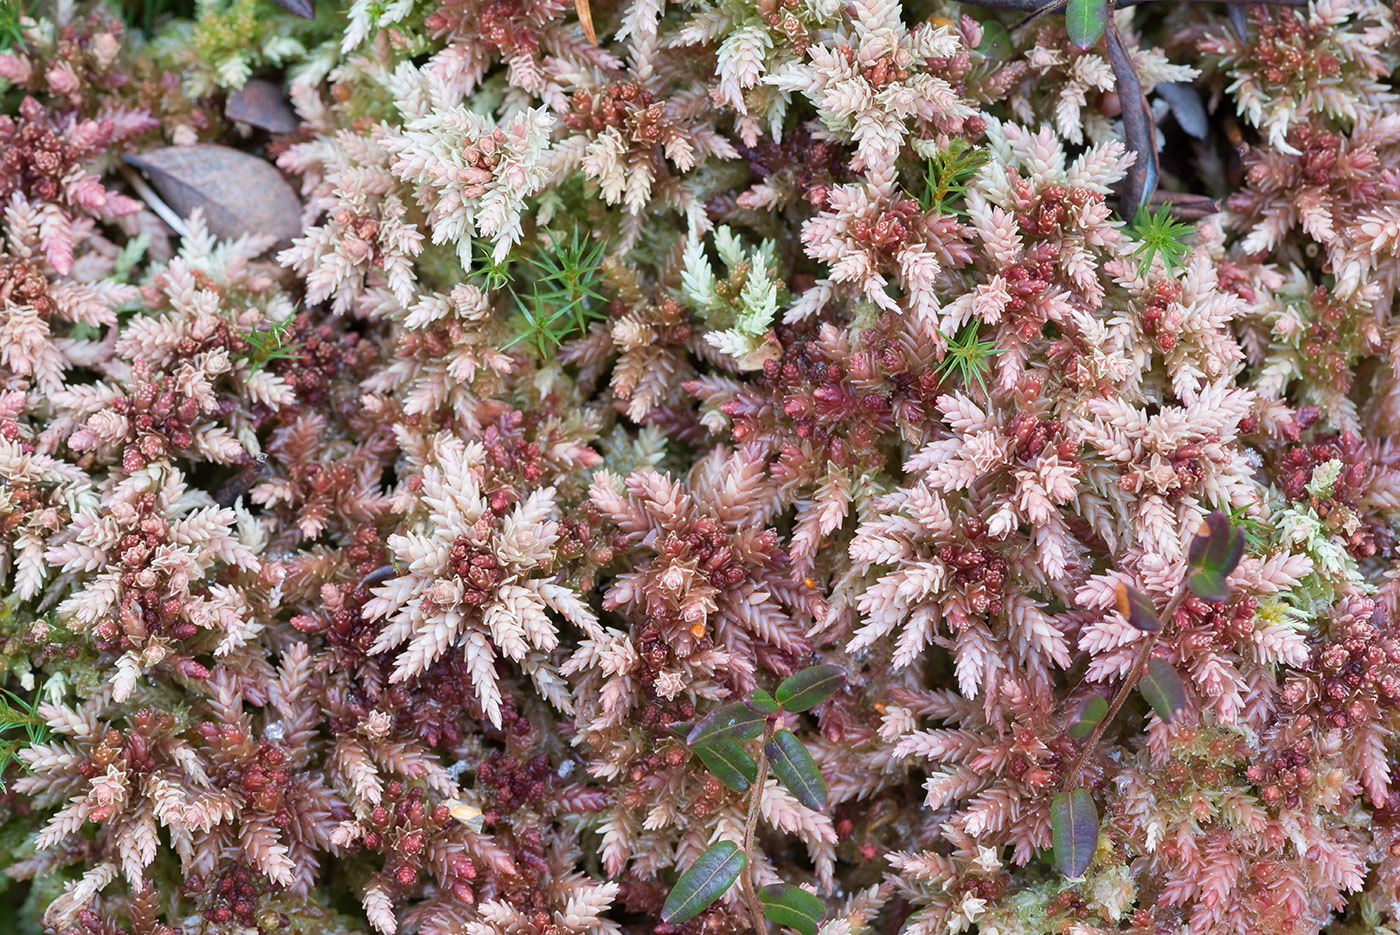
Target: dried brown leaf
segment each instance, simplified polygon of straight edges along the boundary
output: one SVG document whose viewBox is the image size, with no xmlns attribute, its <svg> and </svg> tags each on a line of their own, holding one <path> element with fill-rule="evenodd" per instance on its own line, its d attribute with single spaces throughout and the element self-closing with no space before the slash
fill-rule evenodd
<svg viewBox="0 0 1400 935">
<path fill-rule="evenodd" d="M 230 94 L 225 104 L 225 114 L 231 119 L 267 130 L 273 133 L 287 133 L 295 131 L 299 125 L 299 120 L 286 101 L 282 88 L 273 82 L 262 79 L 249 79 L 243 87 Z"/>
<path fill-rule="evenodd" d="M 147 174 L 154 188 L 176 213 L 187 218 L 197 208 L 202 208 L 209 231 L 220 238 L 234 238 L 251 233 L 270 234 L 286 242 L 301 232 L 299 199 L 289 184 L 271 164 L 252 155 L 222 145 L 202 144 L 182 147 L 168 147 L 125 157 L 126 161 Z"/>
</svg>

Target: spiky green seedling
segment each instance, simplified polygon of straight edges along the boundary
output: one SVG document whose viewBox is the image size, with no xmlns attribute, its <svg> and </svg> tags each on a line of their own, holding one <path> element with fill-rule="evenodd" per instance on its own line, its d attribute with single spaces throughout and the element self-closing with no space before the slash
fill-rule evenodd
<svg viewBox="0 0 1400 935">
<path fill-rule="evenodd" d="M 1194 226 L 1176 220 L 1170 213 L 1171 207 L 1169 203 L 1154 213 L 1148 211 L 1145 205 L 1139 208 L 1130 227 L 1130 233 L 1140 243 L 1133 255 L 1137 258 L 1140 274 L 1145 275 L 1150 270 L 1154 257 L 1160 255 L 1164 266 L 1169 273 L 1183 268 L 1192 246 L 1184 240 L 1195 232 Z"/>
</svg>

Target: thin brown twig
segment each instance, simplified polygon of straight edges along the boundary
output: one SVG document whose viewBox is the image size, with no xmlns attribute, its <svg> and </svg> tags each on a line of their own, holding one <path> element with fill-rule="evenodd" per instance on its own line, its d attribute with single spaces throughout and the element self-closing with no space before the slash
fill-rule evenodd
<svg viewBox="0 0 1400 935">
<path fill-rule="evenodd" d="M 775 734 L 776 722 L 772 717 L 765 723 L 765 731 L 758 755 L 758 772 L 750 799 L 743 844 L 745 860 L 741 875 L 741 883 L 745 900 L 749 909 L 756 935 L 766 935 L 767 928 L 762 911 L 762 906 L 755 889 L 753 875 L 753 841 L 760 809 L 761 799 L 766 782 L 769 765 L 765 747 Z"/>
<path fill-rule="evenodd" d="M 1157 641 L 1188 592 L 1186 586 L 1182 585 L 1158 617 L 1158 629 L 1147 636 L 1134 659 L 1133 666 L 1124 682 L 1120 686 L 1111 703 L 1107 713 L 1101 718 L 1064 777 L 1062 788 L 1067 791 L 1075 785 L 1080 770 L 1140 679 Z"/>
<path fill-rule="evenodd" d="M 1150 196 L 1147 203 L 1149 210 L 1156 210 L 1166 206 L 1172 216 L 1184 221 L 1193 221 L 1215 214 L 1220 210 L 1219 201 L 1208 196 L 1189 193 L 1169 192 L 1159 190 Z"/>
</svg>

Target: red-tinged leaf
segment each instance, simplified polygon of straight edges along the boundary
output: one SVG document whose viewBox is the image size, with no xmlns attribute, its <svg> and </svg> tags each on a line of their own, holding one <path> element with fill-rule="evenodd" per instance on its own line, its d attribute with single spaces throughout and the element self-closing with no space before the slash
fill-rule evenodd
<svg viewBox="0 0 1400 935">
<path fill-rule="evenodd" d="M 679 925 L 694 917 L 718 899 L 737 879 L 745 863 L 745 856 L 733 842 L 723 841 L 709 848 L 679 879 L 664 903 L 661 919 L 668 924 Z"/>
<path fill-rule="evenodd" d="M 1094 694 L 1087 697 L 1081 704 L 1074 721 L 1067 731 L 1070 737 L 1077 740 L 1087 737 L 1097 726 L 1107 713 L 1110 705 L 1102 695 Z"/>
<path fill-rule="evenodd" d="M 274 166 L 258 157 L 222 145 L 201 144 L 190 146 L 173 146 L 124 157 L 126 161 L 147 174 L 153 187 L 176 213 L 187 219 L 195 209 L 203 209 L 207 229 L 217 237 L 230 239 L 249 234 L 270 234 L 285 243 L 302 232 L 301 205 L 296 193 Z"/>
<path fill-rule="evenodd" d="M 1156 608 L 1150 599 L 1136 588 L 1117 582 L 1116 587 L 1116 609 L 1135 628 L 1144 632 L 1155 632 L 1161 627 Z"/>
<path fill-rule="evenodd" d="M 827 798 L 827 789 L 817 765 L 800 740 L 788 730 L 778 730 L 766 744 L 764 750 L 775 775 L 784 786 L 806 806 L 817 811 L 825 809 Z"/>
<path fill-rule="evenodd" d="M 1148 663 L 1146 670 L 1139 683 L 1139 690 L 1163 722 L 1169 723 L 1183 712 L 1187 703 L 1184 684 L 1174 667 L 1161 657 L 1153 657 Z"/>
<path fill-rule="evenodd" d="M 838 665 L 817 665 L 801 670 L 781 683 L 776 690 L 776 701 L 785 710 L 791 712 L 801 712 L 809 710 L 843 687 L 846 682 L 846 671 Z"/>
<path fill-rule="evenodd" d="M 728 742 L 742 742 L 754 739 L 762 735 L 767 715 L 744 702 L 735 702 L 716 709 L 695 725 L 691 730 L 686 740 L 688 747 Z"/>
<path fill-rule="evenodd" d="M 1188 545 L 1188 562 L 1193 568 L 1215 573 L 1223 579 L 1232 572 L 1243 555 L 1246 537 L 1243 530 L 1232 527 L 1228 518 L 1222 511 L 1216 510 L 1207 515 L 1199 531 Z"/>
<path fill-rule="evenodd" d="M 1061 792 L 1053 798 L 1051 808 L 1052 844 L 1056 866 L 1064 876 L 1073 879 L 1082 877 L 1092 862 L 1099 835 L 1099 817 L 1091 796 L 1086 789 L 1076 788 L 1068 794 Z"/>
<path fill-rule="evenodd" d="M 765 917 L 783 927 L 795 929 L 803 935 L 816 935 L 824 914 L 824 907 L 818 897 L 809 892 L 791 884 L 773 884 L 762 888 L 759 893 Z"/>
<path fill-rule="evenodd" d="M 1068 0 L 1065 11 L 1066 25 L 1070 40 L 1079 49 L 1086 50 L 1097 44 L 1104 34 L 1107 27 L 1109 12 L 1109 0 Z"/>
<path fill-rule="evenodd" d="M 757 765 L 753 759 L 743 748 L 732 742 L 702 744 L 692 749 L 709 771 L 728 787 L 739 792 L 747 790 L 757 777 Z"/>
<path fill-rule="evenodd" d="M 230 119 L 261 128 L 273 133 L 290 133 L 297 129 L 300 122 L 288 104 L 281 87 L 269 81 L 261 79 L 249 79 L 243 87 L 230 94 L 225 105 L 225 113 Z"/>
</svg>

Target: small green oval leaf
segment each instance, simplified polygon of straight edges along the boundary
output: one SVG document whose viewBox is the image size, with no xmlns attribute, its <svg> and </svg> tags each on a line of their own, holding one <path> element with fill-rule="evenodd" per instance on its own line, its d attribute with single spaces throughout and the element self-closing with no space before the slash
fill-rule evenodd
<svg viewBox="0 0 1400 935">
<path fill-rule="evenodd" d="M 661 915 L 664 922 L 671 924 L 682 924 L 697 915 L 724 894 L 738 877 L 745 863 L 745 857 L 737 845 L 730 841 L 723 841 L 711 847 L 679 878 L 664 904 Z"/>
<path fill-rule="evenodd" d="M 819 898 L 809 892 L 791 884 L 773 884 L 762 888 L 759 893 L 765 917 L 781 926 L 794 929 L 805 935 L 816 935 L 824 914 L 824 907 Z"/>
<path fill-rule="evenodd" d="M 1228 598 L 1230 593 L 1229 586 L 1224 576 L 1213 570 L 1199 570 L 1192 573 L 1188 579 L 1188 585 L 1193 594 L 1204 600 L 1211 601 L 1222 601 Z"/>
<path fill-rule="evenodd" d="M 765 715 L 778 713 L 779 708 L 778 703 L 771 694 L 762 689 L 753 689 L 748 698 L 748 704 L 754 710 Z"/>
<path fill-rule="evenodd" d="M 1009 30 L 1001 23 L 995 20 L 989 20 L 982 23 L 983 37 L 976 50 L 987 58 L 995 60 L 1007 58 L 1011 53 L 1014 46 Z"/>
<path fill-rule="evenodd" d="M 785 710 L 791 712 L 801 712 L 809 710 L 843 687 L 846 682 L 846 671 L 838 665 L 817 665 L 802 670 L 782 682 L 776 690 L 776 701 Z"/>
<path fill-rule="evenodd" d="M 1053 798 L 1051 808 L 1052 843 L 1056 866 L 1064 876 L 1073 879 L 1082 877 L 1092 862 L 1099 835 L 1099 822 L 1097 810 L 1087 789 L 1075 788 L 1068 794 L 1061 792 Z"/>
<path fill-rule="evenodd" d="M 747 702 L 735 702 L 721 707 L 712 712 L 694 726 L 687 737 L 687 745 L 691 747 L 727 742 L 742 742 L 755 739 L 763 733 L 766 714 L 753 709 Z"/>
<path fill-rule="evenodd" d="M 693 748 L 693 752 L 697 755 L 707 769 L 729 788 L 739 792 L 746 791 L 757 778 L 757 765 L 751 756 L 737 744 L 729 742 L 702 744 Z"/>
<path fill-rule="evenodd" d="M 1087 50 L 1097 44 L 1106 30 L 1109 13 L 1109 3 L 1105 0 L 1068 0 L 1065 11 L 1066 25 L 1070 40 L 1078 49 Z"/>
<path fill-rule="evenodd" d="M 1106 699 L 1101 695 L 1093 694 L 1084 700 L 1079 709 L 1076 719 L 1069 728 L 1067 732 L 1072 739 L 1079 740 L 1088 736 L 1097 726 L 1109 710 L 1109 705 Z"/>
<path fill-rule="evenodd" d="M 1181 714 L 1187 704 L 1184 684 L 1174 667 L 1161 657 L 1152 657 L 1139 684 L 1139 690 L 1163 722 L 1168 723 Z"/>
<path fill-rule="evenodd" d="M 764 747 L 764 751 L 773 769 L 775 775 L 805 806 L 818 811 L 824 809 L 827 801 L 827 790 L 819 769 L 801 741 L 788 730 L 777 730 Z"/>
</svg>

